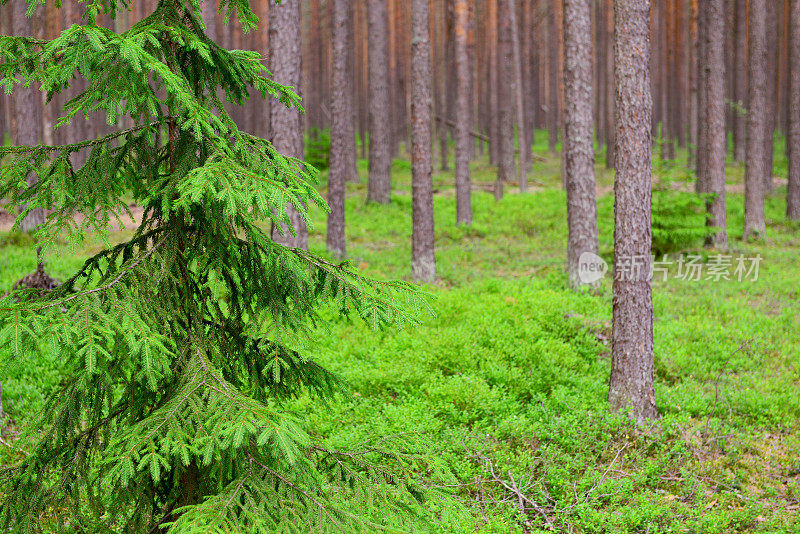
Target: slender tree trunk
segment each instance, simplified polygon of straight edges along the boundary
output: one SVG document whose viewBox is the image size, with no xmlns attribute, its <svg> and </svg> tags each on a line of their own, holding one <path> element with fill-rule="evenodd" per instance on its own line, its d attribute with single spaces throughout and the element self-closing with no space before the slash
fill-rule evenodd
<svg viewBox="0 0 800 534">
<path fill-rule="evenodd" d="M 489 106 L 490 110 L 489 127 L 489 131 L 490 143 L 489 147 L 490 155 L 490 163 L 493 165 L 499 165 L 500 159 L 500 147 L 499 100 L 497 91 L 499 74 L 498 51 L 498 34 L 497 30 L 498 18 L 498 0 L 487 0 L 488 10 L 488 21 L 489 26 L 488 35 L 489 48 L 488 52 L 489 76 Z"/>
<path fill-rule="evenodd" d="M 736 0 L 735 21 L 735 70 L 733 74 L 736 106 L 734 118 L 734 154 L 736 161 L 745 162 L 747 142 L 747 115 L 742 111 L 748 108 L 747 90 L 748 85 L 747 78 L 747 45 L 747 0 Z"/>
<path fill-rule="evenodd" d="M 605 56 L 606 66 L 606 86 L 601 89 L 606 91 L 606 167 L 609 169 L 615 169 L 616 146 L 615 103 L 615 85 L 613 44 L 614 34 L 614 17 L 613 0 L 606 0 L 605 7 L 606 8 L 605 15 L 607 52 Z"/>
<path fill-rule="evenodd" d="M 549 132 L 548 145 L 550 152 L 554 154 L 556 150 L 560 126 L 559 91 L 559 43 L 557 17 L 555 2 L 560 0 L 554 0 L 548 3 L 548 36 L 547 40 L 548 54 L 548 98 L 548 128 Z"/>
<path fill-rule="evenodd" d="M 769 111 L 767 100 L 767 51 L 766 2 L 773 0 L 750 0 L 749 47 L 749 73 L 748 77 L 749 95 L 747 148 L 745 182 L 745 202 L 744 239 L 763 236 L 766 229 L 764 200 L 768 174 L 765 153 L 767 145 L 768 123 L 766 115 Z"/>
<path fill-rule="evenodd" d="M 788 153 L 787 217 L 792 220 L 800 220 L 800 0 L 790 0 L 790 7 L 789 74 L 788 134 L 787 139 Z"/>
<path fill-rule="evenodd" d="M 699 4 L 698 19 L 698 43 L 697 47 L 698 53 L 698 72 L 697 76 L 698 82 L 698 100 L 697 139 L 697 152 L 696 157 L 697 173 L 696 190 L 699 194 L 708 192 L 707 173 L 708 147 L 707 142 L 707 122 L 706 118 L 708 102 L 707 69 L 708 65 L 707 52 L 707 2 L 702 0 Z"/>
<path fill-rule="evenodd" d="M 615 52 L 617 153 L 615 183 L 614 281 L 613 286 L 612 366 L 609 389 L 609 403 L 613 410 L 630 409 L 631 417 L 640 424 L 658 417 L 654 392 L 653 316 L 652 285 L 649 275 L 651 262 L 651 125 L 652 103 L 650 84 L 649 0 L 615 0 Z"/>
<path fill-rule="evenodd" d="M 15 128 L 13 137 L 16 145 L 35 146 L 41 141 L 42 132 L 41 109 L 41 101 L 38 93 L 33 86 L 25 87 L 17 86 L 13 98 Z M 32 20 L 26 17 L 27 3 L 18 1 L 14 3 L 12 9 L 14 35 L 34 37 Z M 31 232 L 44 222 L 44 211 L 38 208 L 31 211 L 21 222 L 20 229 L 24 232 Z M 38 177 L 32 173 L 26 177 L 27 187 L 33 187 Z"/>
<path fill-rule="evenodd" d="M 302 72 L 301 15 L 300 2 L 284 2 L 270 6 L 269 23 L 270 70 L 274 80 L 278 83 L 292 87 L 299 91 L 301 82 Z M 304 155 L 302 115 L 296 109 L 290 109 L 278 101 L 272 101 L 270 107 L 273 145 L 278 152 L 284 155 L 302 159 Z M 308 249 L 308 231 L 306 225 L 299 212 L 293 206 L 287 205 L 288 224 L 273 225 L 272 237 L 276 242 L 292 247 Z"/>
<path fill-rule="evenodd" d="M 369 72 L 368 82 L 369 86 L 369 177 L 367 201 L 386 204 L 390 202 L 391 186 L 391 138 L 390 125 L 387 116 L 390 109 L 388 32 L 389 24 L 387 6 L 385 0 L 368 0 L 368 28 L 369 50 L 368 54 Z"/>
<path fill-rule="evenodd" d="M 495 200 L 502 199 L 504 184 L 513 179 L 514 175 L 514 133 L 512 115 L 512 106 L 509 82 L 514 77 L 510 9 L 510 0 L 499 0 L 498 9 L 498 44 L 497 48 L 498 82 L 496 89 L 498 101 L 499 129 L 498 134 L 499 138 L 498 171 L 497 180 L 495 184 Z"/>
<path fill-rule="evenodd" d="M 768 0 L 766 4 L 766 42 L 765 46 L 766 54 L 765 70 L 766 94 L 766 111 L 765 115 L 766 127 L 764 139 L 765 145 L 764 155 L 765 161 L 765 196 L 773 191 L 774 183 L 773 177 L 774 173 L 774 135 L 777 122 L 776 117 L 778 109 L 777 81 L 777 62 L 778 24 L 777 9 L 779 0 Z"/>
<path fill-rule="evenodd" d="M 432 182 L 432 132 L 431 109 L 432 105 L 431 70 L 431 60 L 429 22 L 430 15 L 429 0 L 412 0 L 411 27 L 411 126 L 412 148 L 412 275 L 415 280 L 432 283 L 436 276 Z"/>
<path fill-rule="evenodd" d="M 511 32 L 511 40 L 515 104 L 518 139 L 518 147 L 517 177 L 521 193 L 527 191 L 527 175 L 526 170 L 529 165 L 530 145 L 526 128 L 523 94 L 522 62 L 517 22 L 515 0 L 509 0 L 508 7 L 509 24 Z"/>
<path fill-rule="evenodd" d="M 591 0 L 564 0 L 564 39 L 565 43 L 564 74 L 565 88 L 564 127 L 564 154 L 566 170 L 567 215 L 569 232 L 567 254 L 570 286 L 576 289 L 585 283 L 579 276 L 579 259 L 584 252 L 598 253 L 598 235 L 595 191 L 592 92 Z"/>
<path fill-rule="evenodd" d="M 341 258 L 346 257 L 345 226 L 345 185 L 355 165 L 355 118 L 353 106 L 353 96 L 348 68 L 349 58 L 349 48 L 352 44 L 350 33 L 350 23 L 353 13 L 352 4 L 347 0 L 333 0 L 333 56 L 331 108 L 332 112 L 332 123 L 328 182 L 328 203 L 331 210 L 328 217 L 327 246 L 329 252 Z"/>
<path fill-rule="evenodd" d="M 469 9 L 467 0 L 454 0 L 454 19 L 456 77 L 455 144 L 456 224 L 472 224 L 470 169 L 470 145 L 472 141 L 470 135 L 470 116 L 471 112 L 469 87 L 471 79 L 467 53 L 468 25 Z"/>
<path fill-rule="evenodd" d="M 698 142 L 699 120 L 699 49 L 698 20 L 699 12 L 698 0 L 689 0 L 690 15 L 689 30 L 689 42 L 690 58 L 688 64 L 689 101 L 688 118 L 689 156 L 689 167 L 698 172 Z"/>
<path fill-rule="evenodd" d="M 707 32 L 708 96 L 708 109 L 705 116 L 707 123 L 706 127 L 709 152 L 706 166 L 709 191 L 715 197 L 708 203 L 708 224 L 719 229 L 710 240 L 710 244 L 721 250 L 727 250 L 725 167 L 727 148 L 725 105 L 725 58 L 724 43 L 725 33 L 724 0 L 708 0 Z"/>
</svg>

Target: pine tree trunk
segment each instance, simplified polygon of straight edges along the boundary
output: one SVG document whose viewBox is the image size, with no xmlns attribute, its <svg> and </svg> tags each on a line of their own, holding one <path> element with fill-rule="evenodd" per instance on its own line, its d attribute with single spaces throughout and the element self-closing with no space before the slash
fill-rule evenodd
<svg viewBox="0 0 800 534">
<path fill-rule="evenodd" d="M 511 35 L 512 62 L 513 66 L 512 72 L 514 84 L 515 107 L 518 138 L 517 178 L 521 192 L 527 192 L 527 175 L 526 171 L 529 165 L 530 145 L 526 128 L 523 94 L 522 62 L 517 22 L 515 0 L 508 0 L 508 12 Z"/>
<path fill-rule="evenodd" d="M 708 225 L 719 229 L 709 242 L 716 248 L 722 250 L 727 250 L 725 167 L 727 148 L 725 89 L 725 64 L 724 41 L 725 35 L 724 0 L 708 0 L 708 14 L 706 28 L 708 37 L 707 42 L 707 81 L 708 93 L 707 97 L 708 109 L 705 115 L 708 147 L 708 158 L 706 164 L 708 191 L 716 196 L 708 204 Z"/>
<path fill-rule="evenodd" d="M 16 145 L 35 146 L 40 142 L 42 130 L 41 111 L 41 101 L 38 94 L 33 87 L 25 87 L 17 86 L 12 99 L 14 108 L 14 121 L 15 125 L 13 138 Z M 32 20 L 26 17 L 27 3 L 18 1 L 13 4 L 12 20 L 14 35 L 34 37 Z M 44 222 L 44 211 L 38 208 L 31 211 L 21 222 L 20 229 L 24 232 L 31 232 Z M 37 176 L 32 173 L 25 178 L 29 188 L 35 185 Z"/>
<path fill-rule="evenodd" d="M 778 110 L 777 101 L 777 54 L 778 30 L 777 5 L 779 0 L 767 0 L 766 7 L 765 51 L 766 57 L 765 63 L 766 101 L 765 118 L 766 130 L 764 136 L 765 147 L 764 152 L 765 164 L 765 195 L 771 193 L 774 187 L 774 137 L 776 125 L 776 114 Z"/>
<path fill-rule="evenodd" d="M 690 169 L 698 170 L 698 146 L 699 114 L 699 57 L 698 13 L 699 9 L 698 0 L 690 0 L 689 5 L 690 13 L 688 45 L 690 55 L 688 65 L 689 102 L 688 117 L 689 157 L 688 165 Z"/>
<path fill-rule="evenodd" d="M 613 0 L 606 0 L 606 18 L 605 22 L 606 34 L 607 52 L 605 56 L 606 66 L 606 84 L 604 88 L 598 90 L 606 90 L 606 167 L 609 169 L 615 169 L 616 146 L 615 103 L 615 87 L 614 64 L 613 42 L 614 36 L 614 21 Z"/>
<path fill-rule="evenodd" d="M 388 40 L 389 26 L 387 6 L 385 0 L 369 0 L 367 5 L 368 13 L 368 35 L 369 49 L 368 53 L 369 131 L 369 176 L 367 201 L 385 204 L 390 203 L 391 185 L 391 126 L 387 118 L 390 108 L 389 75 L 389 55 Z"/>
<path fill-rule="evenodd" d="M 747 116 L 742 111 L 748 108 L 747 87 L 747 45 L 747 0 L 736 0 L 735 21 L 735 67 L 734 80 L 734 87 L 735 91 L 734 98 L 737 103 L 734 118 L 734 156 L 737 161 L 744 162 L 746 157 L 747 137 Z"/>
<path fill-rule="evenodd" d="M 302 73 L 301 13 L 299 2 L 286 2 L 270 6 L 269 23 L 270 70 L 276 82 L 293 88 L 301 94 L 300 88 Z M 296 109 L 290 109 L 278 101 L 273 99 L 270 104 L 271 124 L 273 135 L 273 145 L 278 152 L 284 155 L 302 159 L 304 155 L 302 115 Z M 287 205 L 287 211 L 294 234 L 288 225 L 280 224 L 280 231 L 276 224 L 272 230 L 272 237 L 275 241 L 290 247 L 308 249 L 308 230 L 298 211 L 294 207 Z"/>
<path fill-rule="evenodd" d="M 766 2 L 773 0 L 750 0 L 749 47 L 749 65 L 748 78 L 749 94 L 747 147 L 745 181 L 745 202 L 744 239 L 762 236 L 766 229 L 764 200 L 768 174 L 765 153 L 767 145 L 768 123 L 766 115 L 769 111 L 767 100 L 767 51 Z"/>
<path fill-rule="evenodd" d="M 800 220 L 800 0 L 790 0 L 790 9 L 789 76 L 788 131 L 787 145 L 788 149 L 788 176 L 787 199 L 787 217 L 792 220 Z"/>
<path fill-rule="evenodd" d="M 551 153 L 555 154 L 560 126 L 559 93 L 559 43 L 557 19 L 555 1 L 548 3 L 547 13 L 548 29 L 547 43 L 548 55 L 548 127 L 549 134 L 548 141 L 548 146 Z"/>
<path fill-rule="evenodd" d="M 331 211 L 328 216 L 327 238 L 327 248 L 330 253 L 341 258 L 346 257 L 345 232 L 345 185 L 355 164 L 355 145 L 349 141 L 355 137 L 355 130 L 351 83 L 352 78 L 348 76 L 348 67 L 349 47 L 353 41 L 349 37 L 349 25 L 353 12 L 351 3 L 347 0 L 333 0 L 333 77 L 331 101 L 332 121 L 328 185 L 328 203 Z"/>
<path fill-rule="evenodd" d="M 578 272 L 580 255 L 586 252 L 598 254 L 598 237 L 595 190 L 593 123 L 592 102 L 593 96 L 592 79 L 591 0 L 564 0 L 564 24 L 565 58 L 564 75 L 565 89 L 564 126 L 564 148 L 568 227 L 569 231 L 567 255 L 570 286 L 576 289 L 583 285 Z"/>
<path fill-rule="evenodd" d="M 697 76 L 698 84 L 698 100 L 697 137 L 697 173 L 696 190 L 699 194 L 708 192 L 707 175 L 708 146 L 707 141 L 707 121 L 706 117 L 708 101 L 707 70 L 708 66 L 707 51 L 707 2 L 701 1 L 699 5 L 698 18 L 698 43 L 697 47 L 698 53 L 698 72 Z"/>
<path fill-rule="evenodd" d="M 609 402 L 613 410 L 630 409 L 630 416 L 640 424 L 658 417 L 654 393 L 653 317 L 652 286 L 649 276 L 651 261 L 651 125 L 652 103 L 650 84 L 649 0 L 615 0 L 615 57 L 617 148 L 615 187 L 614 279 L 613 286 L 612 366 L 609 389 Z M 630 269 L 631 262 L 637 265 L 640 269 Z"/>
<path fill-rule="evenodd" d="M 514 77 L 511 35 L 510 4 L 511 0 L 499 0 L 498 7 L 498 30 L 497 53 L 498 77 L 496 89 L 497 94 L 499 122 L 498 127 L 499 142 L 498 147 L 498 173 L 495 185 L 495 200 L 502 199 L 504 184 L 508 182 L 514 178 L 514 135 L 512 115 L 512 106 L 509 82 Z"/>
<path fill-rule="evenodd" d="M 412 162 L 412 275 L 415 280 L 432 283 L 436 275 L 436 267 L 434 251 L 434 227 L 432 185 L 432 131 L 431 110 L 432 106 L 430 61 L 429 0 L 413 0 L 411 18 L 411 112 Z"/>
<path fill-rule="evenodd" d="M 456 222 L 458 224 L 472 224 L 470 169 L 470 145 L 472 141 L 470 135 L 470 116 L 471 112 L 469 87 L 471 80 L 467 51 L 469 9 L 467 0 L 454 0 L 454 34 L 455 39 L 454 48 L 456 68 L 455 151 Z"/>
<path fill-rule="evenodd" d="M 498 17 L 498 0 L 487 0 L 488 8 L 488 19 L 489 29 L 488 34 L 489 48 L 488 53 L 489 75 L 489 88 L 488 86 L 490 115 L 489 119 L 490 155 L 490 163 L 495 166 L 499 165 L 500 157 L 500 147 L 499 104 L 497 89 L 498 85 L 499 72 L 498 55 L 498 35 L 497 31 Z"/>
</svg>

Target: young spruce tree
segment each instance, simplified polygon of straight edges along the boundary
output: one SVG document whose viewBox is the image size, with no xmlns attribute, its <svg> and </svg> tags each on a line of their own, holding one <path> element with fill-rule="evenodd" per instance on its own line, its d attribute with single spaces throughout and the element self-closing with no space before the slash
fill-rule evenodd
<svg viewBox="0 0 800 534">
<path fill-rule="evenodd" d="M 300 341 L 321 318 L 317 311 L 322 304 L 342 315 L 359 315 L 373 327 L 410 322 L 423 301 L 407 284 L 364 279 L 345 264 L 331 264 L 300 249 L 283 247 L 263 230 L 270 222 L 288 223 L 287 204 L 307 219 L 308 204 L 326 205 L 311 184 L 313 174 L 302 161 L 280 155 L 269 142 L 237 130 L 221 100 L 241 104 L 250 90 L 301 111 L 298 95 L 271 80 L 258 53 L 220 48 L 203 32 L 201 0 L 160 0 L 154 12 L 121 34 L 94 24 L 103 13 L 113 18 L 131 7 L 129 0 L 66 0 L 84 16 L 51 42 L 26 36 L 0 36 L 0 79 L 8 92 L 23 84 L 40 84 L 50 97 L 85 79 L 84 90 L 66 103 L 60 124 L 82 119 L 86 111 L 103 111 L 112 126 L 128 115 L 135 126 L 102 137 L 68 145 L 1 148 L 0 194 L 11 211 L 24 206 L 16 224 L 37 207 L 50 213 L 35 235 L 46 249 L 58 236 L 74 242 L 90 231 L 104 234 L 111 219 L 125 213 L 130 198 L 146 209 L 132 238 L 95 254 L 64 284 L 42 296 L 17 290 L 0 302 L 0 343 L 9 346 L 17 365 L 34 352 L 46 350 L 63 362 L 63 376 L 38 424 L 31 424 L 20 463 L 4 469 L 0 491 L 0 526 L 18 532 L 347 532 L 406 524 L 424 495 L 406 467 L 415 460 L 416 439 L 385 440 L 357 451 L 336 451 L 315 444 L 281 401 L 305 391 L 328 397 L 341 386 L 334 376 L 298 352 Z M 247 31 L 258 23 L 246 0 L 222 0 L 219 11 L 238 18 Z M 70 155 L 83 151 L 87 156 L 82 166 L 72 166 Z M 27 0 L 29 17 L 41 1 Z"/>
</svg>

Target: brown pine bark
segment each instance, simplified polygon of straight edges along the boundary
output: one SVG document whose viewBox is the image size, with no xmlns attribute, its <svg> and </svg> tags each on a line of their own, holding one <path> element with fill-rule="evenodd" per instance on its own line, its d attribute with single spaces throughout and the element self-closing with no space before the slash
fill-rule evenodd
<svg viewBox="0 0 800 534">
<path fill-rule="evenodd" d="M 777 71 L 778 39 L 779 29 L 777 12 L 779 0 L 768 0 L 766 4 L 766 42 L 765 46 L 766 52 L 765 72 L 766 92 L 766 113 L 765 117 L 766 129 L 764 140 L 765 146 L 764 152 L 765 164 L 765 195 L 772 192 L 774 185 L 774 135 L 777 122 L 776 120 L 778 95 L 777 90 Z"/>
<path fill-rule="evenodd" d="M 548 54 L 547 58 L 548 62 L 548 112 L 547 116 L 548 122 L 548 146 L 551 153 L 555 153 L 559 133 L 560 125 L 559 92 L 559 65 L 560 61 L 558 27 L 557 21 L 558 19 L 555 3 L 562 0 L 555 0 L 548 4 L 547 19 L 548 23 L 547 46 Z"/>
<path fill-rule="evenodd" d="M 726 221 L 726 210 L 725 165 L 727 149 L 725 90 L 725 64 L 724 41 L 725 37 L 724 0 L 709 0 L 707 4 L 708 8 L 707 26 L 707 97 L 708 109 L 705 115 L 706 123 L 706 133 L 709 152 L 706 166 L 708 191 L 715 196 L 708 204 L 708 225 L 719 229 L 710 240 L 710 244 L 721 250 L 726 250 L 728 245 Z"/>
<path fill-rule="evenodd" d="M 390 203 L 391 185 L 391 161 L 392 155 L 390 126 L 387 115 L 390 111 L 389 70 L 389 51 L 388 42 L 389 24 L 387 6 L 385 0 L 369 0 L 367 5 L 368 15 L 368 37 L 369 49 L 368 53 L 369 133 L 369 176 L 367 201 L 385 204 Z"/>
<path fill-rule="evenodd" d="M 508 14 L 511 37 L 513 87 L 514 91 L 518 144 L 517 178 L 521 192 L 527 192 L 527 175 L 526 171 L 529 165 L 530 147 L 525 121 L 525 112 L 523 96 L 522 59 L 521 55 L 516 12 L 515 0 L 508 0 Z"/>
<path fill-rule="evenodd" d="M 697 59 L 698 71 L 697 77 L 698 83 L 698 100 L 697 141 L 696 168 L 697 173 L 696 190 L 699 194 L 708 192 L 707 175 L 707 157 L 708 153 L 706 121 L 706 117 L 708 102 L 707 69 L 708 65 L 707 52 L 707 15 L 706 2 L 700 2 L 698 14 L 698 55 Z"/>
<path fill-rule="evenodd" d="M 649 0 L 615 0 L 615 55 L 617 150 L 615 184 L 614 280 L 613 287 L 612 365 L 609 388 L 609 402 L 612 410 L 630 410 L 631 417 L 640 424 L 658 417 L 654 393 L 653 317 L 652 286 L 649 275 L 651 260 L 651 125 L 652 103 L 650 84 Z M 634 262 L 640 269 L 629 268 Z"/>
<path fill-rule="evenodd" d="M 735 0 L 736 4 L 735 19 L 735 46 L 734 59 L 735 70 L 733 74 L 734 82 L 734 99 L 737 105 L 734 116 L 734 156 L 737 161 L 744 162 L 746 157 L 747 137 L 747 115 L 742 112 L 748 108 L 747 90 L 747 66 L 748 62 L 747 55 L 747 0 Z"/>
<path fill-rule="evenodd" d="M 585 283 L 579 278 L 579 258 L 584 252 L 599 253 L 595 190 L 592 104 L 593 100 L 592 75 L 591 0 L 564 0 L 564 39 L 565 45 L 564 72 L 565 94 L 564 121 L 564 150 L 567 203 L 568 233 L 567 261 L 570 286 L 575 290 Z"/>
<path fill-rule="evenodd" d="M 790 29 L 789 52 L 789 90 L 787 147 L 788 151 L 787 217 L 792 220 L 800 220 L 800 0 L 790 0 L 790 6 L 789 25 Z"/>
<path fill-rule="evenodd" d="M 24 87 L 17 85 L 12 98 L 14 117 L 13 139 L 16 145 L 31 146 L 37 145 L 41 141 L 42 133 L 42 125 L 41 100 L 37 91 L 32 87 Z M 21 36 L 35 37 L 32 20 L 26 17 L 27 3 L 18 1 L 12 5 L 12 20 L 14 35 Z M 24 233 L 32 231 L 44 222 L 44 212 L 40 209 L 35 209 L 28 214 L 21 223 L 20 228 Z M 29 187 L 35 186 L 37 176 L 32 173 L 25 178 Z"/>
<path fill-rule="evenodd" d="M 436 267 L 434 251 L 434 228 L 432 182 L 432 128 L 431 113 L 432 103 L 430 42 L 429 21 L 430 15 L 429 0 L 413 0 L 411 8 L 411 127 L 412 149 L 412 275 L 415 280 L 432 283 L 436 275 Z"/>
<path fill-rule="evenodd" d="M 489 75 L 489 112 L 490 162 L 493 165 L 498 165 L 500 160 L 500 148 L 499 103 L 497 90 L 499 74 L 498 53 L 498 35 L 497 31 L 498 17 L 498 0 L 487 0 L 488 10 L 487 16 L 489 25 L 488 34 L 489 49 L 488 53 Z"/>
<path fill-rule="evenodd" d="M 330 154 L 328 181 L 328 203 L 331 211 L 328 216 L 327 241 L 327 248 L 330 253 L 341 258 L 346 257 L 345 228 L 345 185 L 355 165 L 355 116 L 353 106 L 353 96 L 348 69 L 349 57 L 349 48 L 352 44 L 352 37 L 350 33 L 350 23 L 353 13 L 352 6 L 349 0 L 333 0 L 333 45 L 332 96 L 331 100 L 332 120 Z"/>
<path fill-rule="evenodd" d="M 605 55 L 606 67 L 606 83 L 604 87 L 597 89 L 606 91 L 606 167 L 609 169 L 615 169 L 616 145 L 615 102 L 615 85 L 613 44 L 614 34 L 614 17 L 613 0 L 606 0 L 605 5 L 605 23 L 607 50 Z"/>
<path fill-rule="evenodd" d="M 456 75 L 455 138 L 455 176 L 456 198 L 456 224 L 472 224 L 470 169 L 470 145 L 472 141 L 470 136 L 471 122 L 470 88 L 471 80 L 467 48 L 469 16 L 467 0 L 454 0 L 454 46 Z"/>
<path fill-rule="evenodd" d="M 285 2 L 270 6 L 269 23 L 270 70 L 276 82 L 293 88 L 301 95 L 300 87 L 302 72 L 301 14 L 299 2 Z M 304 154 L 302 116 L 297 110 L 288 108 L 274 99 L 270 104 L 271 123 L 273 134 L 272 142 L 276 150 L 284 155 L 302 159 Z M 296 209 L 287 205 L 287 211 L 290 220 L 289 224 L 272 225 L 272 239 L 286 246 L 308 250 L 308 231 L 305 223 Z"/>
<path fill-rule="evenodd" d="M 743 238 L 761 237 L 766 231 L 764 199 L 769 173 L 766 165 L 767 161 L 765 155 L 769 125 L 766 115 L 769 111 L 767 89 L 767 48 L 766 3 L 772 0 L 750 0 L 749 27 L 749 64 L 748 79 L 749 95 L 747 147 L 745 181 L 745 216 Z"/>
<path fill-rule="evenodd" d="M 493 89 L 497 92 L 499 121 L 498 128 L 498 172 L 495 184 L 495 200 L 503 198 L 503 188 L 505 183 L 513 179 L 514 175 L 514 132 L 513 127 L 511 94 L 509 82 L 514 77 L 510 9 L 510 0 L 499 0 L 498 7 L 498 30 L 497 53 L 498 75 L 497 86 Z"/>
<path fill-rule="evenodd" d="M 698 18 L 698 0 L 689 0 L 689 32 L 688 37 L 689 41 L 688 82 L 689 101 L 688 107 L 689 167 L 697 171 L 698 140 L 699 122 L 699 66 L 698 57 L 699 53 Z"/>
</svg>

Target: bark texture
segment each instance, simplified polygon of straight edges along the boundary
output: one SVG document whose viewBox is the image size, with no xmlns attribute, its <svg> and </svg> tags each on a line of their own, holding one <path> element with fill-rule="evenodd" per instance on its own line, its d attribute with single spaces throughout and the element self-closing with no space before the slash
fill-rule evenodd
<svg viewBox="0 0 800 534">
<path fill-rule="evenodd" d="M 386 204 L 390 203 L 391 185 L 390 175 L 392 154 L 391 139 L 389 74 L 389 21 L 386 0 L 368 0 L 368 72 L 369 124 L 369 176 L 367 201 Z"/>
<path fill-rule="evenodd" d="M 517 177 L 521 193 L 527 189 L 527 175 L 526 171 L 529 165 L 530 144 L 525 123 L 525 114 L 523 94 L 522 60 L 521 55 L 516 12 L 515 0 L 508 0 L 508 16 L 511 33 L 512 47 L 513 79 L 514 98 L 518 139 L 518 148 Z"/>
<path fill-rule="evenodd" d="M 40 142 L 42 132 L 41 111 L 41 101 L 38 93 L 34 87 L 24 87 L 17 85 L 12 99 L 14 115 L 14 141 L 16 145 L 33 146 Z M 12 20 L 14 35 L 35 37 L 32 20 L 26 17 L 27 3 L 20 1 L 4 9 L 13 9 Z M 32 231 L 44 222 L 44 211 L 37 208 L 29 213 L 22 221 L 20 228 L 24 233 Z M 32 173 L 27 176 L 26 181 L 29 187 L 34 186 L 38 177 Z"/>
<path fill-rule="evenodd" d="M 768 111 L 767 100 L 767 84 L 766 11 L 766 2 L 772 0 L 750 0 L 749 49 L 749 67 L 748 84 L 749 88 L 748 131 L 745 180 L 745 202 L 744 239 L 763 236 L 766 228 L 764 203 L 765 189 L 768 179 L 766 153 L 768 124 L 766 115 Z"/>
<path fill-rule="evenodd" d="M 332 124 L 328 181 L 328 203 L 331 211 L 328 216 L 327 234 L 326 238 L 328 251 L 341 258 L 346 257 L 345 230 L 345 185 L 355 165 L 355 119 L 351 81 L 348 70 L 349 48 L 353 42 L 350 33 L 350 23 L 353 13 L 352 6 L 349 0 L 333 0 L 333 32 L 332 75 L 333 79 L 331 96 Z"/>
<path fill-rule="evenodd" d="M 615 185 L 614 281 L 613 286 L 612 366 L 609 388 L 609 403 L 613 410 L 629 409 L 632 417 L 640 424 L 658 416 L 654 393 L 653 317 L 652 284 L 649 278 L 651 245 L 651 129 L 652 101 L 650 86 L 649 0 L 615 0 L 615 60 L 617 147 Z M 640 268 L 635 270 L 628 267 L 634 262 Z"/>
<path fill-rule="evenodd" d="M 431 119 L 432 97 L 430 58 L 429 11 L 429 0 L 413 0 L 411 18 L 411 128 L 412 150 L 412 275 L 415 280 L 432 283 L 436 276 L 436 267 L 434 251 L 434 229 L 432 183 L 432 124 Z"/>
<path fill-rule="evenodd" d="M 743 111 L 748 108 L 747 86 L 747 48 L 748 44 L 747 33 L 747 0 L 735 0 L 735 55 L 734 98 L 737 103 L 734 118 L 734 156 L 737 161 L 744 162 L 746 157 L 747 135 L 747 116 Z"/>
<path fill-rule="evenodd" d="M 502 198 L 504 184 L 514 178 L 514 137 L 511 94 L 509 82 L 514 76 L 511 26 L 510 13 L 510 0 L 499 0 L 498 11 L 498 42 L 497 51 L 498 73 L 497 85 L 495 89 L 497 93 L 499 122 L 498 131 L 499 140 L 498 147 L 498 174 L 495 189 L 495 198 L 498 200 Z"/>
<path fill-rule="evenodd" d="M 275 81 L 284 85 L 294 87 L 299 94 L 302 71 L 301 38 L 301 18 L 300 3 L 293 1 L 270 6 L 269 23 L 270 70 Z M 273 144 L 276 150 L 282 154 L 302 159 L 304 155 L 302 115 L 295 109 L 290 109 L 273 99 L 270 104 L 270 119 L 273 136 Z M 290 247 L 308 249 L 308 231 L 305 223 L 296 209 L 287 205 L 287 210 L 290 220 L 290 225 L 281 224 L 280 228 L 275 224 L 272 229 L 272 237 L 275 241 Z"/>
<path fill-rule="evenodd" d="M 471 123 L 470 119 L 472 111 L 470 97 L 471 74 L 468 55 L 469 4 L 467 0 L 454 0 L 454 22 L 456 77 L 455 145 L 456 224 L 472 224 L 470 168 L 469 164 L 473 141 L 470 136 Z"/>
<path fill-rule="evenodd" d="M 565 161 L 568 227 L 569 232 L 567 254 L 570 287 L 577 288 L 583 285 L 578 272 L 580 255 L 585 252 L 598 253 L 598 234 L 596 210 L 594 163 L 592 63 L 591 22 L 591 0 L 564 0 L 564 39 L 565 43 L 564 66 L 565 99 L 564 118 L 564 155 Z"/>
<path fill-rule="evenodd" d="M 800 220 L 800 0 L 790 0 L 790 17 L 789 26 L 790 30 L 789 57 L 790 64 L 789 69 L 789 102 L 788 111 L 789 115 L 788 128 L 788 157 L 787 217 L 792 220 Z"/>
<path fill-rule="evenodd" d="M 709 0 L 707 4 L 708 14 L 706 21 L 707 39 L 706 49 L 707 61 L 707 110 L 705 114 L 708 151 L 705 167 L 708 191 L 715 196 L 708 204 L 708 225 L 720 228 L 709 241 L 716 249 L 727 250 L 725 167 L 727 147 L 725 92 L 725 64 L 724 41 L 725 33 L 724 0 Z"/>
</svg>

